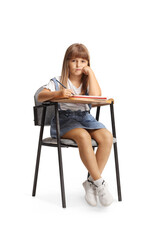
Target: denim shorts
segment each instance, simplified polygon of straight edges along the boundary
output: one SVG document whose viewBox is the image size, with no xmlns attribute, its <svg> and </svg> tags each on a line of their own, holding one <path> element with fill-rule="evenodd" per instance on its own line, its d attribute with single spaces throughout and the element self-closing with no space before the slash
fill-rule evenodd
<svg viewBox="0 0 160 240">
<path fill-rule="evenodd" d="M 106 128 L 103 124 L 96 120 L 89 112 L 85 111 L 77 110 L 79 111 L 72 111 L 70 110 L 62 111 L 63 110 L 59 111 L 60 132 L 60 136 L 62 136 L 69 131 L 76 128 L 91 129 L 89 130 L 97 129 Z M 57 138 L 56 133 L 56 121 L 55 116 L 54 116 L 51 121 L 51 127 L 50 131 L 52 139 L 53 138 Z"/>
</svg>

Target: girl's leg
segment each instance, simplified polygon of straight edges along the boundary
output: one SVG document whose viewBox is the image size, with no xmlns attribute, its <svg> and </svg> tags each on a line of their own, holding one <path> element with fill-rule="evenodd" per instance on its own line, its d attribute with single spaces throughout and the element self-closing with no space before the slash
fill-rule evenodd
<svg viewBox="0 0 160 240">
<path fill-rule="evenodd" d="M 69 138 L 75 140 L 79 148 L 80 156 L 84 164 L 88 170 L 92 177 L 94 181 L 94 184 L 90 183 L 87 179 L 83 184 L 86 193 L 85 198 L 88 203 L 93 206 L 97 206 L 97 198 L 96 193 L 98 194 L 99 198 L 100 201 L 103 206 L 107 206 L 111 204 L 113 200 L 113 198 L 111 194 L 110 194 L 104 181 L 101 177 L 101 174 L 108 159 L 113 139 L 112 135 L 105 129 L 95 130 L 88 132 L 87 130 L 79 128 L 75 128 L 77 129 L 70 130 L 68 133 L 64 134 L 62 138 Z M 92 146 L 91 141 L 91 137 L 92 137 L 96 140 L 99 145 L 95 156 Z"/>
<path fill-rule="evenodd" d="M 106 164 L 110 154 L 111 149 L 113 142 L 113 137 L 111 133 L 106 129 L 100 129 L 96 130 L 88 130 L 92 138 L 96 140 L 98 144 L 98 148 L 96 152 L 96 158 L 98 166 L 100 173 L 101 174 Z"/>
<path fill-rule="evenodd" d="M 77 143 L 79 150 L 80 156 L 82 160 L 82 161 L 88 170 L 94 180 L 101 178 L 100 170 L 99 169 L 99 164 L 101 169 L 103 164 L 102 163 L 100 164 L 101 159 L 100 154 L 101 153 L 98 153 L 99 161 L 98 165 L 97 162 L 96 157 L 95 155 L 92 146 L 91 141 L 91 137 L 92 133 L 88 133 L 88 131 L 84 129 L 80 128 L 76 128 L 71 130 L 62 136 L 62 138 L 67 138 L 72 139 Z M 101 154 L 104 155 L 104 154 L 105 153 Z M 94 133 L 93 134 L 94 136 Z M 106 159 L 105 160 L 106 162 Z"/>
<path fill-rule="evenodd" d="M 96 140 L 98 144 L 98 148 L 96 154 L 96 158 L 98 166 L 100 172 L 101 174 L 106 164 L 110 154 L 111 149 L 113 142 L 113 138 L 111 133 L 106 129 L 98 129 L 100 130 L 95 130 L 89 131 L 90 134 L 92 138 Z M 103 178 L 101 178 L 96 181 L 94 181 L 94 183 L 97 187 L 96 188 L 96 192 L 99 198 L 101 205 L 106 206 L 110 205 L 113 201 L 113 198 L 110 192 L 109 191 L 107 186 Z M 89 194 L 89 190 L 88 193 L 86 190 L 86 196 L 90 196 Z M 91 199 L 93 199 L 92 197 Z"/>
</svg>

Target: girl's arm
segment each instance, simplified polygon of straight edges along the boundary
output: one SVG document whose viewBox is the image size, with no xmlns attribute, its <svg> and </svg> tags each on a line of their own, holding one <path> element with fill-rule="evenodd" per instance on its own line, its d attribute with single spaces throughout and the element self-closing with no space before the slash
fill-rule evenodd
<svg viewBox="0 0 160 240">
<path fill-rule="evenodd" d="M 94 73 L 90 67 L 88 66 L 83 68 L 83 73 L 87 75 L 88 75 L 89 91 L 89 95 L 94 96 L 101 96 L 101 89 L 96 78 Z"/>
<path fill-rule="evenodd" d="M 47 101 L 51 101 L 55 99 L 68 98 L 72 95 L 73 91 L 70 89 L 65 89 L 57 91 L 51 91 L 48 89 L 43 89 L 38 95 L 38 101 L 41 102 Z"/>
</svg>

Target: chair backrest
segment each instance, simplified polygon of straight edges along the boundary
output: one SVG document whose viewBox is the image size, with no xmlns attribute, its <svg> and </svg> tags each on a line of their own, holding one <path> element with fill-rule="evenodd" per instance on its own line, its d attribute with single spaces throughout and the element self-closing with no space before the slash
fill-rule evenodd
<svg viewBox="0 0 160 240">
<path fill-rule="evenodd" d="M 43 89 L 43 87 L 40 87 L 36 92 L 34 96 L 35 106 L 33 107 L 34 113 L 34 124 L 40 126 L 41 126 L 41 122 L 42 116 L 43 107 L 44 107 L 41 102 L 38 102 L 38 95 Z M 55 106 L 53 105 L 49 106 L 47 106 L 45 120 L 45 124 L 43 125 L 49 126 L 51 124 L 51 120 L 55 114 Z"/>
</svg>

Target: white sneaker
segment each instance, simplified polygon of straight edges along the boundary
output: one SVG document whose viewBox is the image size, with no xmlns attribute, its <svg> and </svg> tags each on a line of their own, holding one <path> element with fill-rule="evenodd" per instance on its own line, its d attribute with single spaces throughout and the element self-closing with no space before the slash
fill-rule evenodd
<svg viewBox="0 0 160 240">
<path fill-rule="evenodd" d="M 82 184 L 85 190 L 86 194 L 85 193 L 85 198 L 88 204 L 92 205 L 90 206 L 95 206 L 97 205 L 97 201 L 96 188 L 91 181 L 86 180 L 83 184 Z"/>
<path fill-rule="evenodd" d="M 99 198 L 99 200 L 101 204 L 101 205 L 105 206 L 109 206 L 113 201 L 114 200 L 111 194 L 108 189 L 107 185 L 104 180 L 101 185 L 97 187 L 96 186 L 96 191 Z"/>
</svg>

